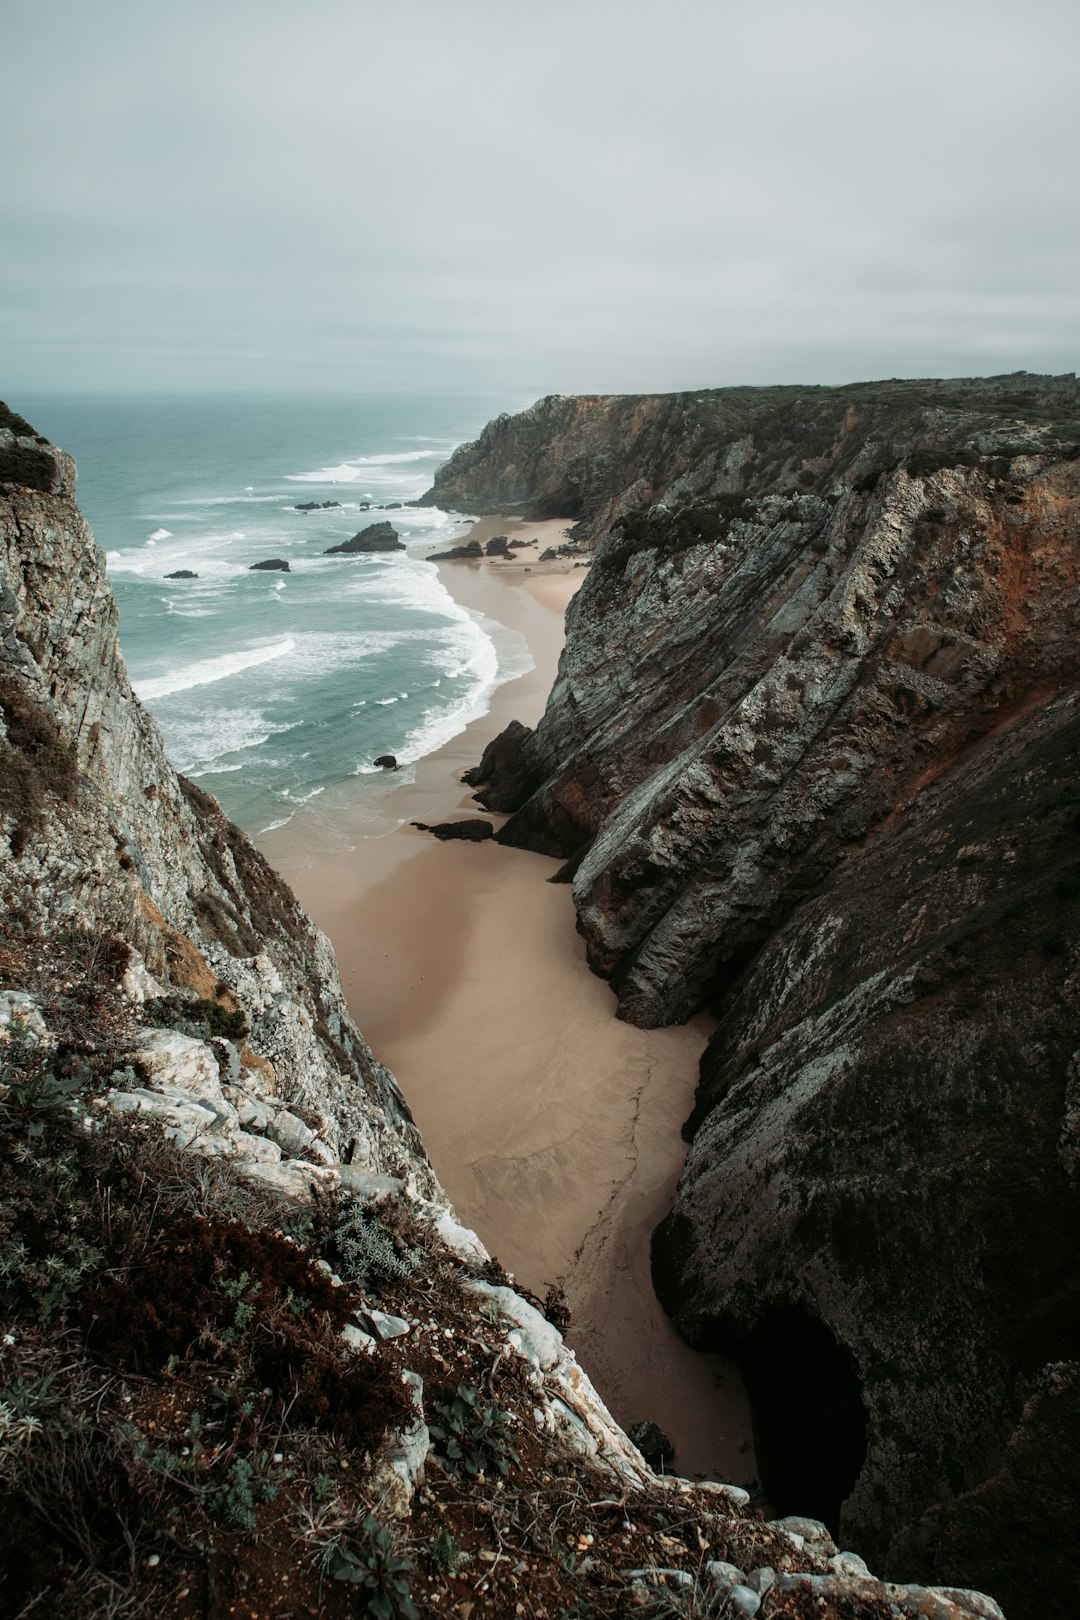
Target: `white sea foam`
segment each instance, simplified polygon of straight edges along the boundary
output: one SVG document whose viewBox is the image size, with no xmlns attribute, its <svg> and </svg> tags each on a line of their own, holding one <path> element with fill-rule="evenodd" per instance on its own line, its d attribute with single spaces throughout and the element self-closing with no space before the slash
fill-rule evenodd
<svg viewBox="0 0 1080 1620">
<path fill-rule="evenodd" d="M 271 720 L 262 709 L 249 706 L 231 706 L 224 708 L 202 708 L 196 712 L 167 716 L 166 725 L 170 756 L 180 769 L 191 775 L 224 774 L 243 770 L 250 762 L 250 751 L 262 747 L 272 738 L 296 729 L 299 722 L 291 721 L 285 724 Z M 289 760 L 260 759 L 261 770 L 269 771 L 287 767 Z M 247 755 L 245 759 L 235 759 L 236 755 Z"/>
<path fill-rule="evenodd" d="M 244 670 L 288 656 L 295 648 L 294 638 L 288 637 L 272 644 L 197 662 L 158 678 L 134 683 L 136 692 L 142 701 L 150 702 L 193 687 L 209 684 L 239 673 Z"/>
<path fill-rule="evenodd" d="M 173 537 L 172 532 L 163 527 L 160 527 L 152 532 L 148 539 L 152 542 L 155 542 Z"/>
<path fill-rule="evenodd" d="M 493 692 L 501 685 L 528 672 L 535 666 L 524 637 L 481 614 L 467 614 L 474 634 L 471 659 L 457 673 L 470 672 L 474 678 L 471 690 L 451 707 L 427 711 L 419 724 L 408 732 L 403 746 L 395 753 L 403 765 L 412 763 L 445 745 L 488 710 Z"/>
<path fill-rule="evenodd" d="M 331 467 L 325 467 L 309 472 L 286 475 L 289 482 L 338 484 L 368 481 L 376 483 L 403 482 L 400 468 L 408 464 L 446 459 L 446 452 L 442 450 L 422 450 L 358 457 Z M 388 469 L 383 477 L 378 477 L 379 469 Z"/>
<path fill-rule="evenodd" d="M 259 837 L 271 831 L 276 830 L 289 824 L 293 818 L 294 812 L 293 812 L 283 818 L 274 820 L 258 830 L 254 836 Z"/>
</svg>

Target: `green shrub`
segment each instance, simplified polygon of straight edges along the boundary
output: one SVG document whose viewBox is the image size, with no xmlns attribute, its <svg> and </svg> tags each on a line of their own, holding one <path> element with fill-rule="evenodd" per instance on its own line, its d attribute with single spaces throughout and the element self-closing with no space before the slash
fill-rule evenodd
<svg viewBox="0 0 1080 1620">
<path fill-rule="evenodd" d="M 250 1032 L 243 1009 L 229 1007 L 209 998 L 197 998 L 189 1001 L 177 996 L 152 998 L 145 1005 L 146 1020 L 159 1026 L 173 1029 L 198 1039 L 221 1036 L 236 1042 L 242 1042 Z"/>
<path fill-rule="evenodd" d="M 342 1206 L 330 1239 L 330 1257 L 340 1275 L 362 1285 L 381 1282 L 404 1281 L 416 1273 L 426 1257 L 422 1249 L 411 1246 L 389 1228 L 378 1208 L 356 1200 Z"/>
<path fill-rule="evenodd" d="M 18 413 L 13 410 L 0 400 L 0 429 L 8 429 L 20 437 L 36 437 L 36 430 Z"/>
<path fill-rule="evenodd" d="M 983 458 L 976 451 L 965 449 L 921 449 L 912 453 L 907 462 L 907 470 L 913 477 L 924 476 L 955 467 L 975 468 L 981 466 Z"/>
<path fill-rule="evenodd" d="M 46 450 L 20 446 L 0 449 L 0 484 L 12 484 L 49 493 L 53 491 L 57 476 L 57 466 L 54 457 Z"/>
<path fill-rule="evenodd" d="M 459 1384 L 454 1398 L 447 1402 L 434 1401 L 434 1410 L 443 1421 L 429 1424 L 430 1435 L 440 1443 L 440 1453 L 450 1468 L 474 1476 L 486 1475 L 493 1469 L 505 1478 L 511 1464 L 520 1461 L 512 1442 L 512 1432 L 509 1424 L 510 1414 L 492 1402 L 483 1402 L 480 1390 Z"/>
<path fill-rule="evenodd" d="M 365 1612 L 380 1620 L 419 1620 L 419 1612 L 412 1600 L 408 1577 L 417 1567 L 412 1560 L 398 1555 L 391 1533 L 374 1515 L 368 1514 L 360 1524 L 364 1540 L 358 1545 L 339 1544 L 329 1548 L 324 1561 L 325 1572 L 334 1580 L 360 1588 L 364 1594 Z"/>
<path fill-rule="evenodd" d="M 13 856 L 20 856 L 39 824 L 49 795 L 69 804 L 73 799 L 77 780 L 74 751 L 62 737 L 55 721 L 27 692 L 15 675 L 0 675 L 0 705 L 7 734 L 7 742 L 0 746 L 0 816 L 14 817 L 15 825 L 10 837 Z"/>
</svg>

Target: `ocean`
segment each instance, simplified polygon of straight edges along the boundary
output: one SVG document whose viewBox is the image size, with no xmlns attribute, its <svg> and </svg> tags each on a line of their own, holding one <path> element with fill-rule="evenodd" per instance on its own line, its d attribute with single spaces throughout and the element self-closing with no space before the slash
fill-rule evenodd
<svg viewBox="0 0 1080 1620">
<path fill-rule="evenodd" d="M 495 686 L 533 667 L 519 634 L 455 604 L 426 555 L 460 538 L 468 526 L 465 516 L 429 508 L 362 510 L 414 499 L 429 487 L 439 463 L 509 403 L 503 398 L 400 396 L 381 398 L 22 397 L 14 403 L 42 432 L 77 457 L 80 504 L 103 550 L 120 611 L 122 646 L 135 689 L 163 729 L 172 763 L 218 798 L 229 815 L 254 837 L 284 824 L 327 790 L 355 777 L 356 825 L 379 824 L 393 779 L 373 764 L 379 755 L 394 754 L 405 771 L 485 712 Z M 324 556 L 325 550 L 380 520 L 393 523 L 408 551 L 376 556 Z M 251 572 L 252 564 L 271 557 L 288 560 L 289 572 Z M 341 503 L 312 513 L 296 509 L 306 501 Z M 166 578 L 187 569 L 198 579 Z"/>
</svg>

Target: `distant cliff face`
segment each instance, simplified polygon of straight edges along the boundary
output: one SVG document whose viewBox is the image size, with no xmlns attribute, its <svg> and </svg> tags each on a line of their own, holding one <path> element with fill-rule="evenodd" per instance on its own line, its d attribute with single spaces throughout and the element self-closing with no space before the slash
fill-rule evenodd
<svg viewBox="0 0 1080 1620">
<path fill-rule="evenodd" d="M 214 996 L 214 983 L 236 990 L 251 973 L 243 964 L 260 958 L 276 988 L 253 1021 L 248 1048 L 298 1103 L 318 1116 L 333 1150 L 375 1169 L 405 1174 L 419 1186 L 434 1186 L 422 1147 L 390 1075 L 375 1059 L 349 1017 L 328 940 L 305 915 L 286 886 L 208 795 L 172 771 L 155 724 L 133 695 L 118 643 L 118 615 L 100 552 L 74 500 L 75 463 L 4 409 L 0 414 L 0 812 L 8 831 L 7 855 L 0 862 L 0 907 L 21 932 L 55 935 L 74 928 L 114 934 L 137 949 L 160 986 Z"/>
<path fill-rule="evenodd" d="M 991 1586 L 1017 1614 L 1038 1610 L 984 1526 L 1031 1466 L 1031 1445 L 1004 1445 L 1049 1365 L 1080 1357 L 1080 843 L 1080 399 L 1075 380 L 1023 378 L 808 391 L 776 413 L 773 389 L 744 402 L 750 431 L 703 445 L 671 467 L 663 502 L 622 518 L 598 538 L 593 569 L 571 606 L 560 674 L 540 727 L 504 733 L 474 774 L 483 803 L 516 812 L 499 837 L 565 857 L 591 965 L 612 981 L 623 1017 L 653 1025 L 711 1007 L 721 1022 L 704 1058 L 693 1138 L 673 1212 L 657 1234 L 653 1266 L 662 1300 L 690 1341 L 740 1351 L 751 1388 L 766 1484 L 781 1507 L 794 1496 L 840 1518 L 847 1535 L 896 1571 Z M 1043 1496 L 1059 1499 L 1046 1553 L 1078 1510 L 1075 1480 L 1038 1477 Z M 1055 1384 L 1058 1411 L 1075 1410 L 1075 1383 Z M 649 466 L 648 486 L 665 487 L 664 467 Z"/>
<path fill-rule="evenodd" d="M 730 388 L 663 395 L 546 397 L 527 410 L 490 421 L 476 442 L 461 446 L 441 468 L 423 502 L 464 511 L 580 520 L 582 537 L 598 537 L 624 515 L 662 500 L 672 507 L 710 493 L 784 493 L 816 488 L 841 479 L 850 484 L 874 469 L 894 464 L 912 441 L 934 448 L 971 436 L 979 443 L 998 442 L 1010 423 L 1028 441 L 1034 426 L 1042 433 L 1066 422 L 1075 408 L 1068 380 L 1020 376 L 999 379 L 899 380 L 838 388 L 812 387 Z"/>
</svg>

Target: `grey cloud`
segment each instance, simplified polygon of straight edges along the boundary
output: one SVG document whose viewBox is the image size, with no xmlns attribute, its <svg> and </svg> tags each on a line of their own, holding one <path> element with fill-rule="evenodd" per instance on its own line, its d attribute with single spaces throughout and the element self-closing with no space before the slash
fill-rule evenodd
<svg viewBox="0 0 1080 1620">
<path fill-rule="evenodd" d="M 658 388 L 708 384 L 1075 365 L 1077 324 L 1076 100 L 1071 81 L 1080 35 L 1080 13 L 1054 0 L 1026 4 L 761 0 L 754 8 L 719 0 L 548 0 L 544 6 L 494 0 L 319 0 L 303 9 L 280 0 L 167 0 L 154 8 L 111 0 L 9 0 L 5 24 L 8 169 L 0 262 L 0 333 L 8 391 L 55 386 Z"/>
</svg>

